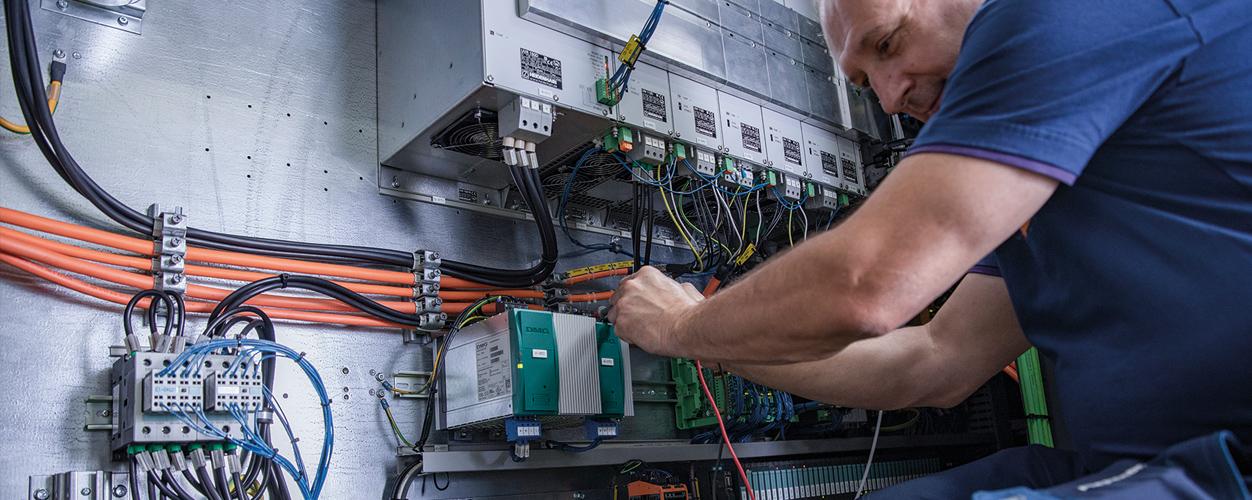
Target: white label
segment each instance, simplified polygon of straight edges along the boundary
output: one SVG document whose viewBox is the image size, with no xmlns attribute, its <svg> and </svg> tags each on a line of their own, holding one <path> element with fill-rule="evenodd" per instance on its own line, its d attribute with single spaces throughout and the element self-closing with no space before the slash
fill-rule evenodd
<svg viewBox="0 0 1252 500">
<path fill-rule="evenodd" d="M 554 98 L 555 94 L 553 91 L 540 87 L 542 88 L 538 88 L 537 93 L 541 96 L 546 98 L 555 100 Z"/>
<path fill-rule="evenodd" d="M 446 203 L 446 198 L 441 196 L 433 196 L 432 194 L 431 198 L 431 202 L 441 204 Z"/>
<path fill-rule="evenodd" d="M 507 352 L 508 346 L 506 336 L 498 336 L 493 338 L 477 342 L 475 346 L 475 356 L 477 368 L 476 376 L 477 384 L 477 398 L 480 402 L 511 394 L 511 378 L 512 372 Z"/>
<path fill-rule="evenodd" d="M 709 141 L 706 139 L 702 137 L 697 137 L 697 142 L 702 145 L 709 146 L 710 146 Z"/>
<path fill-rule="evenodd" d="M 532 349 L 532 358 L 539 359 L 544 359 L 548 358 L 548 351 L 544 349 Z"/>
<path fill-rule="evenodd" d="M 537 426 L 519 426 L 517 429 L 517 435 L 520 436 L 532 437 L 536 437 L 540 436 L 540 428 Z"/>
<path fill-rule="evenodd" d="M 615 365 L 615 360 L 611 358 L 606 358 L 602 357 L 601 359 L 600 357 L 600 364 L 603 366 L 608 366 L 610 367 Z"/>
<path fill-rule="evenodd" d="M 218 385 L 216 388 L 218 395 L 237 395 L 241 393 L 241 389 L 239 386 L 227 385 Z"/>
<path fill-rule="evenodd" d="M 597 435 L 600 436 L 614 437 L 617 435 L 616 428 L 611 426 L 601 426 L 597 428 Z"/>
<path fill-rule="evenodd" d="M 653 121 L 648 120 L 644 120 L 643 123 L 646 128 L 650 128 L 651 129 L 656 130 L 658 129 L 657 124 Z"/>
</svg>

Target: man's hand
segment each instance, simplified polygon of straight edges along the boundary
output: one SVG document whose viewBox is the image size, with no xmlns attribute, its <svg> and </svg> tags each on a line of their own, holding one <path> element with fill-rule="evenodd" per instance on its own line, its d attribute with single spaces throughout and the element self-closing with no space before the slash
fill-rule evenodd
<svg viewBox="0 0 1252 500">
<path fill-rule="evenodd" d="M 611 306 L 608 316 L 615 326 L 616 336 L 651 353 L 671 357 L 689 356 L 681 341 L 685 333 L 683 324 L 704 297 L 692 284 L 675 282 L 655 268 L 648 266 L 621 281 L 611 300 Z"/>
</svg>

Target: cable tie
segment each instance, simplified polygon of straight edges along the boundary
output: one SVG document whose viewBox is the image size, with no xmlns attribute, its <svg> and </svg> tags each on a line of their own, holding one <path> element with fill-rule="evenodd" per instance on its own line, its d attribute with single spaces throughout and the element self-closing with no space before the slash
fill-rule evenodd
<svg viewBox="0 0 1252 500">
<path fill-rule="evenodd" d="M 288 288 L 288 281 L 291 276 L 287 273 L 280 273 L 279 277 L 282 289 Z"/>
</svg>

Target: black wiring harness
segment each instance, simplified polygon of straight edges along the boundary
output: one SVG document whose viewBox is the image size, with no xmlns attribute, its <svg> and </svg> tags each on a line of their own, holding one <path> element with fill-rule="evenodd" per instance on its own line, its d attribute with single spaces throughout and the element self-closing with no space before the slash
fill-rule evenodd
<svg viewBox="0 0 1252 500">
<path fill-rule="evenodd" d="M 109 218 L 130 230 L 146 235 L 152 234 L 153 218 L 131 208 L 112 196 L 91 179 L 62 142 L 48 106 L 40 69 L 28 2 L 20 0 L 5 0 L 6 31 L 13 77 L 21 108 L 32 137 L 47 160 L 61 178 Z M 189 241 L 206 248 L 330 263 L 413 268 L 412 252 L 367 247 L 310 243 L 228 234 L 189 227 L 187 235 Z M 543 249 L 540 261 L 529 268 L 517 270 L 488 267 L 449 260 L 443 260 L 442 270 L 452 276 L 501 287 L 528 287 L 542 283 L 554 270 L 558 252 L 552 219 L 541 191 L 539 178 L 535 170 L 510 167 L 516 184 L 539 226 Z M 64 73 L 64 62 L 54 62 L 53 73 Z"/>
</svg>

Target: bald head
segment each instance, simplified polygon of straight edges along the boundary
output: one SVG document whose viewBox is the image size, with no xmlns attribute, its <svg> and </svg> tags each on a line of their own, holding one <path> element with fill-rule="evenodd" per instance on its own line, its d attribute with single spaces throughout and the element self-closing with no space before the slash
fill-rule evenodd
<svg viewBox="0 0 1252 500">
<path fill-rule="evenodd" d="M 955 63 L 965 29 L 982 0 L 818 0 L 824 33 L 827 44 L 840 67 L 852 82 L 858 85 L 872 87 L 887 113 L 906 113 L 925 122 L 938 111 L 943 87 Z"/>
</svg>

